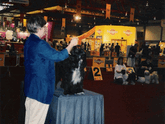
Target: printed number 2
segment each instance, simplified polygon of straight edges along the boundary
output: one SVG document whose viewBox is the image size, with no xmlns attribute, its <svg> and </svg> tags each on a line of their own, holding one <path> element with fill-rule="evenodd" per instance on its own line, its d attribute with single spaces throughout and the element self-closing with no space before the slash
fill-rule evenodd
<svg viewBox="0 0 165 124">
<path fill-rule="evenodd" d="M 97 70 L 95 74 L 93 75 L 95 76 L 99 76 L 101 75 L 97 73 L 99 73 L 99 69 L 96 67 L 93 69 L 94 71 Z"/>
</svg>

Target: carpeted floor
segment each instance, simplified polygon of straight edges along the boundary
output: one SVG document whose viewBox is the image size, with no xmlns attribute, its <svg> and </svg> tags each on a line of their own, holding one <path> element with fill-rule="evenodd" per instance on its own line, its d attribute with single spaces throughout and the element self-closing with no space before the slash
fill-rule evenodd
<svg viewBox="0 0 165 124">
<path fill-rule="evenodd" d="M 135 85 L 119 85 L 114 83 L 113 80 L 113 76 L 114 76 L 113 72 L 106 72 L 104 70 L 100 71 L 102 72 L 103 80 L 101 81 L 95 81 L 91 79 L 89 79 L 89 71 L 86 73 L 84 81 L 84 89 L 86 89 L 102 94 L 104 97 L 104 104 L 105 120 L 105 124 L 165 124 L 165 86 L 164 88 L 165 81 L 162 80 L 162 77 L 160 77 L 160 84 L 145 84 L 137 83 L 137 81 Z"/>
</svg>

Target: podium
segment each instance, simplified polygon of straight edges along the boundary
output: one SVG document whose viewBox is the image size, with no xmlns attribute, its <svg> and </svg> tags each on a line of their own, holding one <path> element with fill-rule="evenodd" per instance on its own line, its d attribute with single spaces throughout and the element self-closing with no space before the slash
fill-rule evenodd
<svg viewBox="0 0 165 124">
<path fill-rule="evenodd" d="M 45 123 L 46 124 L 104 124 L 104 100 L 103 95 L 90 91 L 84 89 L 85 95 L 63 95 L 63 89 L 60 88 L 55 91 L 52 102 L 50 105 Z"/>
</svg>

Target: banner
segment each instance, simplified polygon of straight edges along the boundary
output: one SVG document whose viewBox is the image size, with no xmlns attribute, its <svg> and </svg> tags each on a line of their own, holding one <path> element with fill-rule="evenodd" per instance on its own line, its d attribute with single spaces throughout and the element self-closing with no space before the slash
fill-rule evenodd
<svg viewBox="0 0 165 124">
<path fill-rule="evenodd" d="M 24 14 L 22 12 L 20 15 L 20 22 L 23 23 Z"/>
<path fill-rule="evenodd" d="M 109 18 L 110 19 L 111 8 L 111 4 L 106 4 L 106 18 Z"/>
<path fill-rule="evenodd" d="M 65 29 L 66 24 L 65 26 L 66 22 L 65 24 L 66 20 L 65 18 L 62 18 L 62 28 L 63 26 Z"/>
<path fill-rule="evenodd" d="M 23 27 L 26 27 L 27 25 L 27 19 L 23 19 Z"/>
<path fill-rule="evenodd" d="M 48 17 L 47 16 L 44 16 L 44 19 L 47 23 Z"/>
<path fill-rule="evenodd" d="M 130 21 L 134 22 L 134 16 L 135 8 L 131 8 L 130 13 Z"/>
<path fill-rule="evenodd" d="M 81 0 L 77 0 L 77 4 L 76 9 L 77 10 L 76 15 L 81 17 Z"/>
<path fill-rule="evenodd" d="M 105 67 L 105 58 L 101 57 L 93 57 L 93 66 L 96 67 Z"/>
</svg>

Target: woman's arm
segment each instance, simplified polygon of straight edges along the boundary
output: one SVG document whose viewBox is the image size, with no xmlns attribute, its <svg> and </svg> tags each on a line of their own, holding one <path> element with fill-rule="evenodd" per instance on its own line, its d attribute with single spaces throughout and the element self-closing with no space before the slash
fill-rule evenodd
<svg viewBox="0 0 165 124">
<path fill-rule="evenodd" d="M 38 45 L 37 50 L 36 48 L 36 52 L 39 52 L 37 53 L 43 57 L 43 58 L 51 60 L 58 62 L 58 61 L 62 61 L 67 58 L 68 58 L 69 55 L 67 54 L 70 53 L 71 50 L 73 46 L 77 45 L 78 41 L 78 37 L 77 40 L 75 37 L 72 41 L 71 39 L 71 42 L 67 48 L 62 50 L 63 51 L 57 51 L 51 47 L 50 46 L 49 44 L 42 40 L 40 42 Z"/>
<path fill-rule="evenodd" d="M 66 48 L 69 54 L 70 54 L 70 52 L 73 46 L 76 46 L 78 43 L 78 38 L 76 36 L 74 39 L 73 37 L 70 43 Z"/>
</svg>

